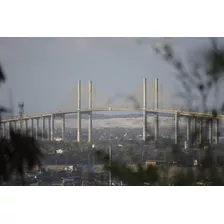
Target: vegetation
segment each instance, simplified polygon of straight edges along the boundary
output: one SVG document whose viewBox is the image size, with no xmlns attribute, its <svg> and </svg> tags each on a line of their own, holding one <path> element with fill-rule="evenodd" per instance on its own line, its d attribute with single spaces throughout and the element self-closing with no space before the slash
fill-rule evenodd
<svg viewBox="0 0 224 224">
<path fill-rule="evenodd" d="M 164 157 L 165 163 L 158 167 L 150 164 L 148 165 L 143 164 L 142 159 L 145 155 L 144 149 L 139 152 L 130 148 L 123 150 L 124 156 L 124 162 L 118 161 L 119 153 L 118 149 L 112 157 L 107 156 L 106 149 L 95 152 L 99 161 L 103 161 L 105 169 L 109 170 L 112 176 L 118 178 L 128 185 L 140 186 L 145 185 L 157 186 L 159 185 L 166 186 L 171 185 L 175 186 L 210 185 L 224 185 L 224 168 L 217 161 L 213 145 L 207 143 L 207 137 L 203 136 L 202 144 L 199 146 L 204 155 L 199 158 L 197 153 L 192 149 L 187 152 L 183 151 L 179 145 L 170 145 L 172 150 L 169 151 L 165 149 L 165 143 L 162 145 L 157 144 L 156 147 L 161 149 L 161 156 Z M 174 67 L 177 73 L 177 78 L 180 82 L 184 91 L 177 94 L 186 100 L 186 108 L 205 112 L 212 111 L 214 120 L 219 113 L 223 111 L 224 106 L 219 107 L 218 100 L 213 109 L 208 108 L 208 98 L 213 90 L 215 90 L 214 101 L 218 99 L 220 84 L 223 76 L 224 64 L 224 50 L 218 47 L 217 39 L 211 39 L 211 47 L 206 51 L 198 52 L 197 60 L 191 60 L 190 65 L 185 65 L 183 61 L 176 56 L 174 50 L 171 45 L 164 42 L 160 48 L 156 47 L 155 52 L 159 54 L 164 60 Z M 35 165 L 40 165 L 43 158 L 42 145 L 31 137 L 26 135 L 22 130 L 15 130 L 10 126 L 10 138 L 8 139 L 1 137 L 0 142 L 0 184 L 11 180 L 16 173 L 19 177 L 22 185 L 25 185 L 24 171 L 33 169 Z M 89 144 L 76 146 L 89 155 L 89 150 L 94 151 Z M 197 99 L 196 95 L 200 97 L 201 104 L 201 108 L 196 108 L 192 99 Z M 0 83 L 4 83 L 6 79 L 2 68 L 0 65 Z M 70 143 L 66 143 L 65 147 L 69 153 L 77 154 L 72 150 L 73 146 Z M 197 140 L 198 132 L 196 129 L 192 136 L 192 144 L 195 144 L 194 138 Z M 10 111 L 2 107 L 0 109 L 1 113 L 6 113 Z M 195 166 L 191 165 L 196 157 L 198 162 Z M 135 167 L 129 166 L 133 161 L 136 165 Z M 136 142 L 136 148 L 141 148 L 139 147 Z M 177 165 L 173 167 L 174 161 Z M 55 143 L 59 147 L 59 143 Z M 211 121 L 208 118 L 207 122 Z"/>
<path fill-rule="evenodd" d="M 203 150 L 204 154 L 201 158 L 198 158 L 198 164 L 193 167 L 193 160 L 195 157 L 193 150 L 187 153 L 184 153 L 179 145 L 173 145 L 169 160 L 166 156 L 165 164 L 160 168 L 150 165 L 147 166 L 139 164 L 135 170 L 124 164 L 113 161 L 111 162 L 109 157 L 102 152 L 98 152 L 98 156 L 104 159 L 105 163 L 105 168 L 109 170 L 112 176 L 118 177 L 128 185 L 156 185 L 175 185 L 179 186 L 190 185 L 224 185 L 224 177 L 223 168 L 217 163 L 216 159 L 214 146 L 208 143 L 206 134 L 202 138 L 202 143 L 198 146 Z M 158 47 L 153 46 L 156 53 L 157 53 L 168 63 L 174 67 L 177 72 L 177 78 L 182 85 L 184 91 L 177 94 L 181 97 L 186 101 L 186 109 L 190 110 L 200 110 L 203 112 L 207 112 L 211 111 L 215 120 L 218 113 L 223 112 L 224 106 L 219 107 L 217 100 L 219 93 L 219 87 L 223 77 L 224 67 L 224 49 L 218 47 L 217 39 L 213 38 L 211 40 L 211 47 L 197 55 L 197 60 L 191 60 L 190 66 L 185 65 L 183 61 L 176 56 L 173 47 L 167 43 L 163 43 Z M 216 103 L 214 108 L 209 110 L 207 102 L 213 88 L 215 92 L 214 100 Z M 201 102 L 201 108 L 197 108 L 193 107 L 194 103 L 193 99 L 196 99 L 199 94 Z M 199 134 L 198 130 L 195 130 L 191 137 L 193 145 Z M 173 168 L 169 167 L 169 161 L 174 160 L 181 166 Z M 205 132 L 211 119 L 207 119 L 204 133 Z"/>
<path fill-rule="evenodd" d="M 34 138 L 28 136 L 20 130 L 15 130 L 10 126 L 10 138 L 8 139 L 1 137 L 0 142 L 0 184 L 10 181 L 15 175 L 19 175 L 21 181 L 21 185 L 26 185 L 24 176 L 25 170 L 31 170 L 37 165 L 41 165 L 41 160 L 43 155 L 37 142 Z M 6 79 L 6 77 L 1 66 L 0 67 L 0 83 L 3 83 Z M 10 111 L 2 107 L 1 109 L 1 113 L 5 113 Z"/>
</svg>

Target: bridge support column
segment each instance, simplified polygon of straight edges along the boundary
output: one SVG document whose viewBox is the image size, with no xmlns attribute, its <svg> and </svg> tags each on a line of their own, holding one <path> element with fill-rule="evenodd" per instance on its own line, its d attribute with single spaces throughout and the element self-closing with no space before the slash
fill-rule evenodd
<svg viewBox="0 0 224 224">
<path fill-rule="evenodd" d="M 213 144 L 213 119 L 210 119 L 209 122 L 209 143 L 212 144 Z"/>
<path fill-rule="evenodd" d="M 28 120 L 25 120 L 25 131 L 26 135 L 30 134 L 28 132 Z"/>
<path fill-rule="evenodd" d="M 6 135 L 6 123 L 4 122 L 5 123 L 1 123 L 2 131 L 2 137 L 4 137 L 5 139 Z"/>
<path fill-rule="evenodd" d="M 7 123 L 5 121 L 3 125 L 4 131 L 3 132 L 4 138 L 7 138 Z"/>
<path fill-rule="evenodd" d="M 89 111 L 90 109 L 89 113 L 89 117 L 88 130 L 88 142 L 91 142 L 92 140 L 92 110 L 91 112 L 92 108 L 92 81 L 89 81 Z"/>
<path fill-rule="evenodd" d="M 4 133 L 3 129 L 4 131 L 3 123 L 0 123 L 0 130 L 1 136 L 0 137 L 4 138 L 2 137 L 4 137 L 3 131 Z"/>
<path fill-rule="evenodd" d="M 4 135 L 4 123 L 0 123 L 0 128 L 1 136 L 0 137 L 2 137 L 3 139 Z"/>
<path fill-rule="evenodd" d="M 45 137 L 45 117 L 42 117 L 42 141 L 44 141 Z"/>
<path fill-rule="evenodd" d="M 203 139 L 202 135 L 203 137 L 203 118 L 199 118 L 199 129 L 198 130 L 199 134 L 198 132 L 199 140 L 199 144 L 201 145 L 203 140 L 202 137 Z"/>
<path fill-rule="evenodd" d="M 187 141 L 190 148 L 192 146 L 191 137 L 191 118 L 189 117 L 187 117 Z"/>
<path fill-rule="evenodd" d="M 77 111 L 77 142 L 81 142 L 81 111 Z"/>
<path fill-rule="evenodd" d="M 34 120 L 35 119 L 31 118 L 31 131 L 30 129 L 31 132 L 30 134 L 33 138 L 34 136 Z"/>
<path fill-rule="evenodd" d="M 17 125 L 15 124 L 17 124 L 15 120 L 13 123 L 14 127 L 13 127 L 15 131 L 17 129 Z"/>
<path fill-rule="evenodd" d="M 78 84 L 78 104 L 77 119 L 77 142 L 81 142 L 81 82 L 79 79 Z"/>
<path fill-rule="evenodd" d="M 7 138 L 7 123 L 5 121 L 3 126 L 4 128 L 4 133 L 3 131 L 4 137 L 5 138 Z"/>
<path fill-rule="evenodd" d="M 157 112 L 154 118 L 154 139 L 156 143 L 158 141 L 159 121 L 158 113 Z M 156 78 L 155 81 L 155 110 L 158 110 L 158 78 Z"/>
<path fill-rule="evenodd" d="M 143 80 L 143 141 L 146 141 L 147 139 L 147 111 L 146 113 L 147 105 L 147 80 L 145 77 Z"/>
<path fill-rule="evenodd" d="M 10 134 L 11 122 L 9 120 L 8 124 L 8 128 L 7 135 L 8 139 L 10 139 Z"/>
<path fill-rule="evenodd" d="M 175 113 L 175 144 L 178 145 L 179 143 L 179 114 L 177 113 Z"/>
<path fill-rule="evenodd" d="M 88 130 L 88 142 L 92 142 L 92 112 L 89 112 L 89 117 Z"/>
<path fill-rule="evenodd" d="M 197 127 L 197 119 L 195 116 L 193 120 L 194 120 L 194 124 L 193 122 L 194 126 L 194 146 L 196 146 L 199 138 L 199 135 Z"/>
<path fill-rule="evenodd" d="M 62 140 L 65 141 L 65 115 L 62 115 Z"/>
<path fill-rule="evenodd" d="M 51 136 L 51 141 L 54 141 L 54 130 L 55 132 L 54 127 L 54 114 L 52 114 L 50 120 Z"/>
<path fill-rule="evenodd" d="M 159 126 L 159 118 L 157 113 L 154 118 L 154 139 L 155 143 L 158 142 L 158 138 L 159 132 L 158 134 L 159 130 L 158 132 Z"/>
<path fill-rule="evenodd" d="M 36 140 L 38 140 L 39 136 L 38 138 L 39 132 L 39 118 L 37 118 L 36 121 Z"/>
<path fill-rule="evenodd" d="M 51 141 L 51 116 L 49 116 L 48 119 L 48 131 L 47 138 L 48 136 L 48 141 Z"/>
<path fill-rule="evenodd" d="M 215 144 L 218 144 L 219 142 L 219 119 L 216 119 L 215 126 Z"/>
</svg>

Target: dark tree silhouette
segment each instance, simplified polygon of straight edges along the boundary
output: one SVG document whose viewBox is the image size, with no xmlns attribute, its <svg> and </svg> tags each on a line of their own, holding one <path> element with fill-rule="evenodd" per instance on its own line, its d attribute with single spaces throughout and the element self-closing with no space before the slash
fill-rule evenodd
<svg viewBox="0 0 224 224">
<path fill-rule="evenodd" d="M 19 174 L 21 181 L 21 185 L 26 185 L 24 175 L 26 170 L 31 170 L 37 165 L 41 166 L 41 159 L 43 158 L 43 154 L 41 151 L 37 141 L 33 138 L 27 135 L 20 130 L 15 130 L 10 126 L 10 137 L 11 138 L 7 139 L 1 136 L 0 141 L 0 185 L 11 180 L 13 174 Z M 3 83 L 6 79 L 6 77 L 1 66 L 0 67 L 0 83 Z M 0 112 L 7 112 L 7 110 L 3 108 Z M 1 116 L 0 119 L 1 122 Z"/>
</svg>

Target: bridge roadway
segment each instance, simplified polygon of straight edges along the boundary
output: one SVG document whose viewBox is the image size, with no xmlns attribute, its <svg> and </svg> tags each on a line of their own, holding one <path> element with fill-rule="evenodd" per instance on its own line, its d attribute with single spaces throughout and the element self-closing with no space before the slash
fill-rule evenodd
<svg viewBox="0 0 224 224">
<path fill-rule="evenodd" d="M 191 117 L 210 118 L 214 117 L 215 116 L 211 114 L 213 113 L 207 113 L 193 112 L 177 110 L 159 109 L 137 108 L 117 107 L 104 107 L 102 108 L 82 109 L 80 110 L 82 114 L 87 114 L 90 112 L 94 112 L 113 111 L 145 111 L 148 113 L 157 114 L 155 113 L 168 114 L 173 114 L 173 115 L 177 114 L 180 116 Z M 23 116 L 23 120 L 35 119 L 44 117 L 55 116 L 55 117 L 64 115 L 69 114 L 74 114 L 78 112 L 78 110 L 70 111 L 60 111 L 62 110 L 54 112 L 49 113 L 45 113 L 36 115 L 27 115 Z M 0 123 L 17 121 L 21 118 L 18 116 L 16 117 L 11 118 L 4 120 L 3 119 Z M 224 119 L 224 115 L 219 115 L 215 118 L 218 119 Z"/>
</svg>

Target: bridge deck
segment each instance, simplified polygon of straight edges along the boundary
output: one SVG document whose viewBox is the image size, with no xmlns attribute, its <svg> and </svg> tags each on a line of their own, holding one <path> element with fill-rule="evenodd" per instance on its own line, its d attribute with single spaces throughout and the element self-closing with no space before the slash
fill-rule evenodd
<svg viewBox="0 0 224 224">
<path fill-rule="evenodd" d="M 81 112 L 84 113 L 89 113 L 90 111 L 94 112 L 113 111 L 145 111 L 148 113 L 153 113 L 170 114 L 174 114 L 178 113 L 181 116 L 199 117 L 204 118 L 210 118 L 215 117 L 210 113 L 206 113 L 194 112 L 175 110 L 159 109 L 155 110 L 157 109 L 132 108 L 122 108 L 110 107 L 108 108 L 102 108 L 82 109 Z M 67 114 L 73 114 L 78 112 L 78 110 L 73 110 L 75 111 L 58 111 L 50 113 L 45 113 L 37 115 L 27 115 L 23 116 L 23 120 L 33 119 L 37 118 L 48 117 L 52 115 L 57 116 L 61 116 Z M 17 121 L 21 118 L 17 117 L 13 117 L 5 120 L 2 120 L 1 123 L 7 122 L 9 121 L 14 122 L 12 121 Z M 224 118 L 224 115 L 219 115 L 215 118 L 222 119 Z"/>
</svg>

